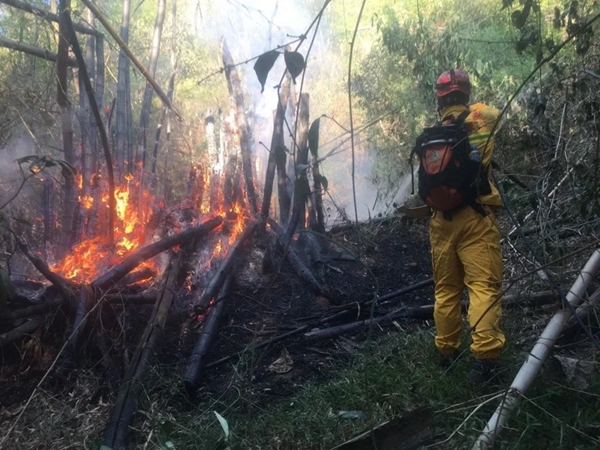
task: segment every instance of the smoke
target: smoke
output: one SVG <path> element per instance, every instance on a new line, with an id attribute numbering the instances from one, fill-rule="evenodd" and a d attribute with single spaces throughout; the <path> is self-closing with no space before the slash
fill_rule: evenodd
<path id="1" fill-rule="evenodd" d="M 23 178 L 19 169 L 19 166 L 16 160 L 25 156 L 31 155 L 36 153 L 35 147 L 32 141 L 27 138 L 21 138 L 1 149 L 0 150 L 0 204 L 2 204 L 10 198 L 15 193 Z"/>
<path id="2" fill-rule="evenodd" d="M 197 39 L 217 44 L 224 37 L 235 62 L 242 62 L 289 43 L 305 33 L 315 17 L 316 11 L 308 9 L 304 3 L 291 1 L 265 0 L 228 0 L 224 2 L 207 4 L 203 11 L 195 5 L 188 17 L 192 17 Z M 253 69 L 254 61 L 238 66 L 244 86 L 247 104 L 251 104 L 254 116 L 254 124 L 262 124 L 253 127 L 254 149 L 257 160 L 261 161 L 257 166 L 258 179 L 262 180 L 269 152 L 259 142 L 269 146 L 272 133 L 273 112 L 277 104 L 277 86 L 285 69 L 284 59 L 281 55 L 269 73 L 263 94 Z M 329 181 L 330 190 L 336 204 L 345 210 L 347 217 L 354 218 L 350 157 L 350 144 L 346 143 L 343 149 L 324 163 L 322 171 Z M 358 149 L 355 168 L 356 198 L 359 220 L 364 220 L 386 210 L 386 205 L 377 200 L 378 190 L 371 180 L 374 154 L 363 147 Z M 340 50 L 331 48 L 332 40 L 324 20 L 308 56 L 308 45 L 313 36 L 314 27 L 299 50 L 307 59 L 306 83 L 303 89 L 310 94 L 310 86 L 325 81 L 314 77 L 325 74 L 331 81 L 331 54 Z M 325 109 L 324 105 L 331 109 L 331 97 L 346 98 L 343 78 L 346 72 L 338 74 L 335 86 L 328 87 L 325 91 L 330 93 L 328 100 L 312 94 L 310 99 L 311 121 L 325 113 L 336 117 L 335 111 Z M 337 125 L 325 124 L 321 120 L 321 135 L 339 135 L 342 131 Z M 336 218 L 335 207 L 332 206 L 330 220 Z M 356 136 L 356 145 L 360 147 L 360 137 Z M 300 76 L 297 81 L 296 89 L 300 88 Z M 319 150 L 320 154 L 325 154 L 328 149 Z"/>

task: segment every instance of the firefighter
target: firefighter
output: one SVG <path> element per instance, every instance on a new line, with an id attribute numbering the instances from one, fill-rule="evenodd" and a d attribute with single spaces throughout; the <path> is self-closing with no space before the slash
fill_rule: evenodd
<path id="1" fill-rule="evenodd" d="M 470 349 L 475 358 L 475 362 L 468 376 L 468 381 L 474 384 L 487 382 L 495 373 L 496 361 L 504 346 L 505 337 L 500 328 L 501 316 L 501 303 L 498 299 L 501 290 L 502 272 L 502 263 L 499 228 L 494 211 L 503 205 L 497 187 L 490 183 L 491 193 L 479 196 L 476 201 L 484 208 L 474 208 L 468 205 L 462 206 L 448 215 L 434 210 L 430 223 L 430 237 L 435 293 L 434 317 L 436 328 L 435 345 L 441 354 L 441 367 L 450 367 L 461 344 L 461 300 L 464 288 L 467 288 L 469 299 L 468 319 L 472 341 Z M 482 159 L 482 166 L 491 181 L 491 162 L 494 146 L 494 139 L 490 134 L 499 116 L 498 110 L 480 103 L 469 106 L 471 85 L 468 75 L 463 70 L 453 69 L 440 74 L 435 87 L 439 114 L 444 123 L 454 120 L 466 110 L 471 110 L 464 123 L 469 135 L 469 145 L 477 147 Z M 483 214 L 475 209 L 483 209 Z"/>

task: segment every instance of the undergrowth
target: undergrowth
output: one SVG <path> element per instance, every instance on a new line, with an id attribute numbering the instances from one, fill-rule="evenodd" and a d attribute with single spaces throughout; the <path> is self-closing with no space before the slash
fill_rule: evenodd
<path id="1" fill-rule="evenodd" d="M 422 328 L 413 333 L 391 332 L 383 338 L 365 344 L 349 363 L 343 364 L 329 381 L 306 386 L 293 396 L 267 405 L 257 402 L 251 384 L 238 385 L 218 398 L 205 398 L 197 408 L 180 416 L 168 426 L 169 432 L 163 436 L 163 442 L 173 443 L 177 449 L 213 449 L 229 447 L 235 449 L 329 449 L 378 424 L 420 406 L 430 406 L 434 412 L 433 439 L 427 445 L 432 448 L 453 449 L 470 448 L 500 401 L 501 396 L 520 367 L 530 347 L 509 346 L 502 357 L 502 380 L 495 386 L 469 386 L 466 382 L 466 375 L 472 363 L 467 346 L 458 361 L 445 373 L 437 368 L 438 356 L 433 346 L 432 329 Z M 561 375 L 549 361 L 519 409 L 513 416 L 502 434 L 498 449 L 527 449 L 531 448 L 574 449 L 598 448 L 597 433 L 600 427 L 600 384 L 593 384 L 584 391 L 569 388 Z M 229 438 L 225 441 L 223 430 L 214 411 L 227 420 Z M 522 320 L 514 314 L 507 320 L 515 321 Z"/>

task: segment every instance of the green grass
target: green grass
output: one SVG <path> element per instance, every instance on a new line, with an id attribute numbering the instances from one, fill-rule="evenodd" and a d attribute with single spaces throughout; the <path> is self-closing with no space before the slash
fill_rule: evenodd
<path id="1" fill-rule="evenodd" d="M 281 399 L 270 404 L 256 403 L 256 394 L 245 373 L 238 371 L 230 389 L 216 397 L 203 399 L 197 408 L 157 425 L 163 441 L 171 440 L 177 449 L 210 449 L 225 448 L 222 429 L 214 413 L 218 412 L 227 420 L 230 431 L 229 446 L 234 449 L 328 449 L 340 444 L 368 428 L 419 406 L 430 406 L 434 412 L 435 448 L 461 449 L 470 447 L 499 403 L 498 398 L 481 405 L 487 399 L 501 393 L 514 377 L 524 358 L 524 350 L 508 347 L 502 358 L 505 382 L 503 386 L 473 388 L 466 383 L 466 376 L 472 362 L 468 349 L 449 371 L 442 373 L 437 369 L 438 358 L 430 329 L 421 329 L 413 333 L 394 332 L 369 344 L 364 344 L 359 353 L 348 362 L 339 364 L 339 369 L 326 381 L 307 386 L 291 397 Z M 566 388 L 557 374 L 548 369 L 538 379 L 520 408 L 509 421 L 509 428 L 503 431 L 498 449 L 526 449 L 533 448 L 572 449 L 599 448 L 597 444 L 583 434 L 591 425 L 600 424 L 600 390 L 596 384 L 583 392 Z M 339 411 L 361 411 L 365 416 L 365 420 L 340 418 Z"/>

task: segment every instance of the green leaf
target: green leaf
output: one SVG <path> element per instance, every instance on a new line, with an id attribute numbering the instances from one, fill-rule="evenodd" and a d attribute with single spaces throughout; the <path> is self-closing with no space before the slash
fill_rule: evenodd
<path id="1" fill-rule="evenodd" d="M 501 11 L 513 5 L 514 0 L 502 0 L 502 3 L 503 5 L 500 11 Z"/>
<path id="2" fill-rule="evenodd" d="M 227 420 L 218 413 L 219 412 L 214 411 L 214 413 L 222 428 L 226 439 L 229 439 L 230 433 L 228 424 Z"/>
<path id="3" fill-rule="evenodd" d="M 296 76 L 300 75 L 305 68 L 305 61 L 303 55 L 295 51 L 291 52 L 285 51 L 284 56 L 286 66 L 295 84 Z"/>
<path id="4" fill-rule="evenodd" d="M 269 73 L 277 59 L 280 53 L 275 50 L 273 50 L 263 54 L 259 56 L 254 65 L 254 70 L 261 85 L 261 93 L 263 93 L 267 77 Z"/>
<path id="5" fill-rule="evenodd" d="M 309 131 L 308 138 L 309 148 L 312 154 L 316 158 L 318 158 L 319 131 L 320 125 L 320 117 L 319 119 L 314 120 L 311 125 Z"/>

